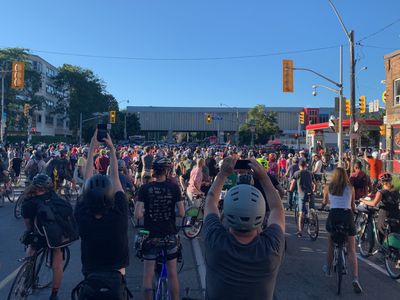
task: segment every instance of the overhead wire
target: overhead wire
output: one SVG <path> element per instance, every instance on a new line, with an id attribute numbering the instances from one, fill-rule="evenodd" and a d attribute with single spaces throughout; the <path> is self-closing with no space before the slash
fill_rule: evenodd
<path id="1" fill-rule="evenodd" d="M 357 44 L 376 35 L 384 31 L 388 28 L 399 22 L 400 22 L 400 18 L 383 27 L 375 32 L 372 33 L 366 36 L 365 36 L 359 40 L 358 40 Z"/>

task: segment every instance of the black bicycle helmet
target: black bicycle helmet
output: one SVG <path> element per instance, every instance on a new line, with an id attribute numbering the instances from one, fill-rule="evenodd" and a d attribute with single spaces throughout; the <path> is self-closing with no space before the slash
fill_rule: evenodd
<path id="1" fill-rule="evenodd" d="M 100 175 L 94 175 L 85 182 L 83 190 L 83 201 L 92 213 L 97 214 L 101 214 L 105 212 L 109 209 L 113 207 L 114 203 L 114 199 L 112 183 L 108 176 Z"/>
<path id="2" fill-rule="evenodd" d="M 35 187 L 49 189 L 51 189 L 53 185 L 51 178 L 48 175 L 44 174 L 38 174 L 34 176 L 32 183 Z"/>
<path id="3" fill-rule="evenodd" d="M 382 174 L 381 174 L 379 178 L 382 182 L 388 182 L 392 181 L 392 175 L 390 173 L 386 172 Z"/>
<path id="4" fill-rule="evenodd" d="M 162 170 L 170 168 L 172 166 L 171 161 L 169 158 L 165 157 L 157 157 L 153 160 L 153 164 L 152 165 L 154 170 Z"/>

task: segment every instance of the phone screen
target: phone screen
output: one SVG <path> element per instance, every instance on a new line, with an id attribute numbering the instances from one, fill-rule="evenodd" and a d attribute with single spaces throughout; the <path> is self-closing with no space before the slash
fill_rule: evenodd
<path id="1" fill-rule="evenodd" d="M 250 164 L 250 160 L 237 160 L 236 164 L 235 165 L 234 169 L 250 169 L 249 162 Z"/>
<path id="2" fill-rule="evenodd" d="M 103 142 L 103 139 L 107 138 L 107 124 L 98 124 L 97 127 L 98 131 L 97 132 L 97 138 L 98 142 Z"/>

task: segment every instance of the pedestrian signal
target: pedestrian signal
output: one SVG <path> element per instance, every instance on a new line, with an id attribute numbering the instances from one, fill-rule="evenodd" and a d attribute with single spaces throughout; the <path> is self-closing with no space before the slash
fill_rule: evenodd
<path id="1" fill-rule="evenodd" d="M 24 62 L 13 62 L 12 65 L 12 70 L 11 87 L 14 89 L 20 89 L 24 88 Z"/>
<path id="2" fill-rule="evenodd" d="M 346 115 L 346 116 L 350 116 L 351 114 L 351 104 L 350 99 L 346 99 L 345 101 Z"/>

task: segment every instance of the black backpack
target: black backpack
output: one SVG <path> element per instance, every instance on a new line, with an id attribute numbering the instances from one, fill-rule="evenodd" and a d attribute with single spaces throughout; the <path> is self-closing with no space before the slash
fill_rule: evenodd
<path id="1" fill-rule="evenodd" d="M 79 232 L 77 224 L 73 214 L 73 209 L 70 203 L 59 197 L 55 192 L 51 192 L 49 199 L 38 201 L 37 213 L 35 221 L 35 226 L 39 233 L 46 238 L 46 241 L 49 248 L 59 248 L 67 246 L 79 239 Z"/>

